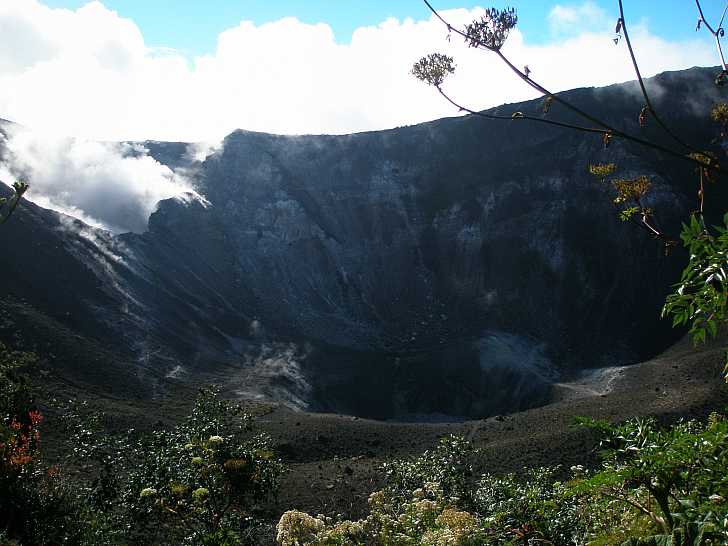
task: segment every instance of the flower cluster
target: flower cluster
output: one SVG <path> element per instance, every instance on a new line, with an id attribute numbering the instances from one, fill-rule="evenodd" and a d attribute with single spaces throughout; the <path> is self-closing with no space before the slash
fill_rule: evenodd
<path id="1" fill-rule="evenodd" d="M 276 527 L 277 541 L 281 546 L 300 546 L 315 543 L 317 534 L 325 529 L 325 524 L 323 520 L 296 510 L 292 510 L 284 513 L 281 517 Z"/>
<path id="2" fill-rule="evenodd" d="M 501 10 L 494 8 L 488 8 L 483 16 L 479 19 L 466 26 L 466 43 L 471 47 L 480 48 L 480 47 L 495 51 L 500 50 L 505 43 L 511 30 L 516 27 L 518 20 L 517 14 L 515 8 L 508 8 Z"/>
<path id="3" fill-rule="evenodd" d="M 413 65 L 411 72 L 416 78 L 432 86 L 439 88 L 444 82 L 447 77 L 455 72 L 455 65 L 452 57 L 438 53 L 433 53 L 422 58 Z"/>
<path id="4" fill-rule="evenodd" d="M 439 483 L 430 482 L 412 492 L 410 499 L 403 503 L 382 491 L 373 492 L 369 498 L 370 514 L 367 518 L 357 521 L 338 521 L 320 515 L 316 517 L 297 511 L 285 512 L 277 525 L 277 542 L 282 546 L 354 546 L 365 543 L 392 546 L 399 546 L 419 544 L 432 544 L 447 546 L 467 546 L 472 544 L 481 533 L 482 523 L 476 515 L 454 508 L 455 499 L 445 497 Z"/>
<path id="5" fill-rule="evenodd" d="M 148 487 L 141 490 L 139 497 L 142 498 L 148 498 L 155 497 L 158 493 L 157 489 Z"/>

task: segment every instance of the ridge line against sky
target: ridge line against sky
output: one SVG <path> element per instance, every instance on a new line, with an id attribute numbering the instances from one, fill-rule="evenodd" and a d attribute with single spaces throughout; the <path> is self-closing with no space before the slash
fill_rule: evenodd
<path id="1" fill-rule="evenodd" d="M 287 134 L 308 133 L 343 133 L 390 128 L 457 114 L 450 105 L 407 74 L 414 60 L 436 49 L 455 56 L 459 70 L 448 89 L 460 102 L 479 109 L 536 97 L 531 90 L 501 66 L 493 56 L 465 48 L 459 40 L 446 41 L 443 27 L 431 18 L 419 0 L 358 2 L 224 1 L 192 2 L 117 0 L 89 3 L 79 0 L 4 0 L 0 5 L 0 118 L 8 118 L 36 129 L 105 140 L 149 139 L 194 141 L 215 140 L 237 128 Z M 533 0 L 511 3 L 520 8 L 520 23 L 505 49 L 516 64 L 528 64 L 537 79 L 555 91 L 634 79 L 624 43 L 613 45 L 616 1 L 565 2 Z M 708 32 L 695 33 L 696 11 L 691 1 L 654 2 L 624 2 L 630 16 L 631 35 L 645 76 L 667 70 L 718 64 L 714 46 Z M 436 2 L 445 12 L 454 24 L 463 25 L 484 12 L 474 2 Z M 706 13 L 719 12 L 720 1 L 705 0 Z"/>

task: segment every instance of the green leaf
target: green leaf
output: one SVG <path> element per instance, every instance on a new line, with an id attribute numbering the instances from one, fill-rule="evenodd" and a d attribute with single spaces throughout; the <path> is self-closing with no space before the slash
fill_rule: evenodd
<path id="1" fill-rule="evenodd" d="M 718 326 L 716 322 L 711 320 L 711 321 L 707 322 L 707 326 L 710 332 L 712 338 L 716 338 L 718 330 Z"/>
<path id="2" fill-rule="evenodd" d="M 673 537 L 670 535 L 653 535 L 653 536 L 642 538 L 631 538 L 620 545 L 622 546 L 673 546 Z"/>

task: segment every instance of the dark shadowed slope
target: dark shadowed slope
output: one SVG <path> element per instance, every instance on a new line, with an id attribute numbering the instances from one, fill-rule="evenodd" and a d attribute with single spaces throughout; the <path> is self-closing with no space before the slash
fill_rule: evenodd
<path id="1" fill-rule="evenodd" d="M 617 220 L 608 187 L 590 178 L 587 164 L 614 161 L 625 176 L 650 174 L 655 188 L 651 201 L 662 224 L 672 231 L 695 203 L 692 165 L 619 141 L 604 151 L 601 139 L 521 121 L 499 123 L 467 116 L 388 131 L 342 136 L 279 136 L 238 131 L 226 137 L 222 147 L 203 162 L 184 162 L 184 144 L 147 142 L 151 155 L 175 168 L 185 167 L 206 199 L 180 198 L 161 202 L 145 234 L 113 236 L 32 205 L 22 207 L 8 229 L 0 230 L 0 244 L 6 250 L 0 278 L 9 296 L 81 335 L 113 348 L 133 379 L 161 396 L 176 382 L 223 381 L 239 396 L 278 399 L 298 408 L 351 413 L 367 417 L 417 419 L 436 413 L 450 418 L 483 416 L 537 405 L 550 399 L 553 385 L 586 368 L 625 365 L 649 358 L 669 346 L 680 334 L 658 319 L 661 303 L 684 262 L 679 252 L 666 258 L 659 245 L 638 230 Z M 671 126 L 702 149 L 716 146 L 708 109 L 722 97 L 709 68 L 658 75 L 648 85 L 660 88 L 658 106 Z M 616 124 L 639 130 L 637 119 L 641 106 L 634 83 L 568 92 L 570 100 Z M 727 204 L 725 185 L 710 187 L 709 203 L 721 212 Z M 499 108 L 543 115 L 540 100 Z M 645 136 L 659 139 L 654 128 L 648 127 Z M 569 118 L 555 107 L 549 115 Z"/>

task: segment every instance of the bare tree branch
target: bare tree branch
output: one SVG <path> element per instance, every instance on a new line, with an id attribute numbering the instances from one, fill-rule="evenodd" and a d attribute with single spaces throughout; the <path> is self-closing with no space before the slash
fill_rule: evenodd
<path id="1" fill-rule="evenodd" d="M 473 110 L 458 103 L 448 95 L 438 85 L 437 90 L 448 102 L 460 110 L 469 114 L 479 117 L 496 120 L 504 120 L 511 121 L 520 119 L 537 122 L 584 132 L 594 133 L 602 135 L 609 134 L 609 130 L 586 127 L 557 121 L 539 117 L 532 116 L 517 112 L 510 116 L 496 115 Z"/>
<path id="2" fill-rule="evenodd" d="M 728 2 L 721 17 L 720 22 L 717 28 L 712 27 L 705 17 L 702 7 L 699 0 L 695 0 L 696 5 L 699 13 L 699 19 L 698 26 L 703 25 L 707 28 L 710 33 L 714 36 L 719 55 L 720 56 L 723 73 L 728 73 L 728 67 L 726 63 L 720 39 L 724 36 L 725 33 L 722 25 L 728 10 Z"/>
<path id="3" fill-rule="evenodd" d="M 682 146 L 693 151 L 698 150 L 685 142 L 666 126 L 655 110 L 647 92 L 645 84 L 638 65 L 629 34 L 627 24 L 627 20 L 624 13 L 623 4 L 623 0 L 618 0 L 620 14 L 619 27 L 625 39 L 633 66 L 645 101 L 646 107 L 652 117 L 663 130 L 674 140 Z"/>
<path id="4" fill-rule="evenodd" d="M 451 25 L 433 6 L 429 0 L 422 0 L 436 18 L 446 26 L 449 32 L 453 32 L 465 39 L 474 47 L 495 53 L 516 75 L 534 89 L 570 110 L 581 117 L 599 126 L 603 129 L 602 133 L 608 133 L 612 136 L 633 142 L 662 152 L 677 158 L 699 165 L 703 168 L 707 167 L 703 163 L 687 155 L 657 143 L 649 141 L 622 131 L 586 112 L 544 87 L 513 64 L 502 52 L 499 48 L 493 48 Z M 722 172 L 719 165 L 711 164 L 707 168 L 717 172 Z M 533 120 L 542 118 L 532 118 Z"/>

